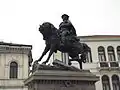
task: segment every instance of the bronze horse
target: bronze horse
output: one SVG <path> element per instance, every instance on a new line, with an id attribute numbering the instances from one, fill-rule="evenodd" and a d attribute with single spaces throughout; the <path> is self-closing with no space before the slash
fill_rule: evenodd
<path id="1" fill-rule="evenodd" d="M 61 37 L 60 33 L 58 29 L 54 27 L 54 25 L 48 22 L 43 23 L 41 26 L 40 24 L 39 30 L 40 32 L 43 36 L 43 40 L 45 40 L 46 44 L 46 46 L 41 56 L 37 61 L 37 62 L 40 61 L 42 60 L 40 59 L 42 59 L 44 55 L 46 55 L 47 52 L 50 51 L 46 61 L 42 63 L 45 64 L 46 64 L 49 60 L 51 56 L 55 51 L 56 54 L 57 50 L 58 50 L 64 53 L 68 53 L 68 55 L 72 58 L 70 59 L 69 60 L 69 66 L 71 63 L 71 61 L 78 61 L 80 65 L 81 70 L 82 68 L 82 62 L 85 62 L 86 60 L 86 56 L 90 49 L 87 45 L 88 44 L 77 42 L 73 42 L 72 44 L 72 41 L 67 40 L 66 43 L 66 45 L 62 45 L 61 42 Z M 70 37 L 72 36 L 68 36 L 68 40 Z M 81 54 L 81 56 L 78 55 Z"/>

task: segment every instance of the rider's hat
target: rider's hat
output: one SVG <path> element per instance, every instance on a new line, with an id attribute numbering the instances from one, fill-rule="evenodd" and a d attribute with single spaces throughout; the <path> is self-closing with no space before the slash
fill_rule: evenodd
<path id="1" fill-rule="evenodd" d="M 64 14 L 60 17 L 64 18 L 62 17 L 66 16 L 68 18 L 70 17 L 66 14 Z"/>

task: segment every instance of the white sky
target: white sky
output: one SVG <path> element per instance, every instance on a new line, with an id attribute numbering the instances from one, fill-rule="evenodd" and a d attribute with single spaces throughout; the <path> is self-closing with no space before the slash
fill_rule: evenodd
<path id="1" fill-rule="evenodd" d="M 77 35 L 81 36 L 86 35 L 120 35 L 120 0 L 0 0 L 0 41 L 16 43 L 21 44 L 29 44 L 33 45 L 33 56 L 34 60 L 39 58 L 40 55 L 43 50 L 45 45 L 43 40 L 42 39 L 42 35 L 38 32 L 39 25 L 46 21 L 51 23 L 55 25 L 58 29 L 59 24 L 62 20 L 61 19 L 61 15 L 65 13 L 69 15 L 71 21 L 76 29 Z"/>

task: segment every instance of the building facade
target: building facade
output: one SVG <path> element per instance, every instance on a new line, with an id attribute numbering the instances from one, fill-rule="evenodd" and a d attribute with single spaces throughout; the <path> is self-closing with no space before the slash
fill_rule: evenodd
<path id="1" fill-rule="evenodd" d="M 94 36 L 81 36 L 79 37 L 81 42 L 86 43 L 91 49 L 91 50 L 88 54 L 87 58 L 86 63 L 83 63 L 83 69 L 89 70 L 94 74 L 100 77 L 100 79 L 97 83 L 96 81 L 96 90 L 120 90 L 120 36 L 114 35 L 98 35 Z M 56 59 L 56 58 L 63 61 L 63 62 L 68 63 L 68 58 L 67 54 L 64 54 L 60 52 L 57 52 L 59 53 L 53 55 L 53 58 Z M 76 62 L 72 62 L 72 65 L 79 68 L 79 64 Z"/>
<path id="2" fill-rule="evenodd" d="M 28 76 L 30 71 L 29 68 L 30 65 L 31 67 L 32 59 L 32 55 L 31 51 L 32 47 L 33 46 L 29 45 L 16 44 L 10 43 L 0 42 L 0 90 L 28 90 L 26 86 L 24 86 L 24 80 L 29 77 Z"/>

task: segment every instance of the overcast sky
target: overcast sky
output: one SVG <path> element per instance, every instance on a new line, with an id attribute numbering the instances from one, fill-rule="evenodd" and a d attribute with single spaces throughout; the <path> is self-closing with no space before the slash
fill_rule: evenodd
<path id="1" fill-rule="evenodd" d="M 42 39 L 42 35 L 38 32 L 39 25 L 46 21 L 51 23 L 55 25 L 58 29 L 59 24 L 62 20 L 61 19 L 61 15 L 65 13 L 69 15 L 71 21 L 76 29 L 77 35 L 81 36 L 88 35 L 120 35 L 120 0 L 0 0 L 0 41 L 16 43 L 21 44 L 29 44 L 33 45 L 33 56 L 34 60 L 39 58 L 40 55 L 43 50 L 45 45 L 43 40 Z"/>

